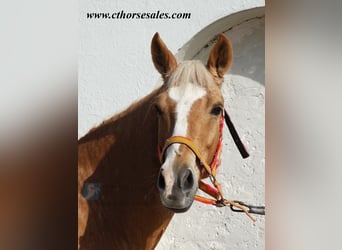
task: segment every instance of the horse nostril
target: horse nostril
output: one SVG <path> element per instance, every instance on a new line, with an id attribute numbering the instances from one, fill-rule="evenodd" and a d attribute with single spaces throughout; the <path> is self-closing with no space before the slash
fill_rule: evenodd
<path id="1" fill-rule="evenodd" d="M 182 191 L 187 191 L 193 188 L 194 184 L 194 180 L 192 171 L 189 169 L 187 169 L 181 173 L 180 180 L 180 187 L 184 190 Z"/>
<path id="2" fill-rule="evenodd" d="M 162 173 L 162 172 L 161 170 L 159 175 L 158 182 L 158 186 L 159 190 L 163 191 L 164 189 L 165 191 L 165 181 L 164 177 Z"/>
<path id="3" fill-rule="evenodd" d="M 187 178 L 186 177 L 186 182 L 185 182 L 187 186 L 190 186 L 188 187 L 192 188 L 194 183 L 192 172 L 190 170 L 190 172 Z"/>

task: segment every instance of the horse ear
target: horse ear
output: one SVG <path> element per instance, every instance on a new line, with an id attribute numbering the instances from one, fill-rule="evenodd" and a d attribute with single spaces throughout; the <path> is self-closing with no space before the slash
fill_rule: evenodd
<path id="1" fill-rule="evenodd" d="M 160 37 L 158 31 L 154 36 L 151 43 L 151 51 L 153 63 L 155 67 L 165 80 L 169 75 L 171 71 L 175 69 L 177 65 L 177 61 L 173 54 L 171 53 Z"/>
<path id="2" fill-rule="evenodd" d="M 221 33 L 218 37 L 217 41 L 213 48 L 211 49 L 208 60 L 207 65 L 208 68 L 211 73 L 216 77 L 217 77 L 222 80 L 225 73 L 228 71 L 232 64 L 232 57 L 233 53 L 232 50 L 232 46 L 230 42 L 226 36 L 222 34 Z"/>

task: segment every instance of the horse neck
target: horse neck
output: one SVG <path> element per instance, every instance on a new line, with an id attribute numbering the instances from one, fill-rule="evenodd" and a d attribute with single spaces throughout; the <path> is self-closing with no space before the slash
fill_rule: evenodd
<path id="1" fill-rule="evenodd" d="M 79 141 L 79 154 L 87 153 L 89 158 L 91 158 L 94 169 L 100 163 L 96 162 L 99 161 L 108 155 L 114 148 L 117 151 L 121 151 L 122 155 L 115 152 L 111 152 L 116 155 L 116 159 L 112 159 L 118 162 L 129 154 L 133 154 L 136 156 L 144 155 L 145 160 L 153 160 L 154 164 L 158 164 L 155 157 L 157 138 L 157 128 L 156 115 L 154 114 L 154 109 L 151 109 L 151 103 L 156 95 L 161 91 L 157 89 L 144 98 L 132 105 L 124 111 L 104 121 L 99 126 L 92 129 L 83 137 Z M 84 157 L 79 157 L 79 162 L 84 161 Z"/>
<path id="2" fill-rule="evenodd" d="M 79 141 L 79 164 L 84 166 L 88 165 L 88 172 L 81 180 L 79 171 L 79 181 L 81 186 L 86 182 L 90 183 L 95 182 L 103 184 L 101 194 L 104 199 L 102 203 L 88 203 L 90 207 L 87 226 L 84 237 L 84 242 L 99 242 L 94 238 L 92 231 L 99 231 L 108 233 L 108 237 L 101 236 L 100 240 L 103 244 L 114 245 L 121 249 L 129 248 L 141 249 L 154 247 L 157 243 L 170 220 L 174 214 L 161 205 L 156 184 L 160 165 L 157 155 L 157 120 L 155 112 L 151 105 L 153 98 L 159 93 L 160 89 L 158 89 L 123 112 L 106 121 L 101 125 L 94 129 Z M 100 213 L 102 218 L 97 218 Z"/>

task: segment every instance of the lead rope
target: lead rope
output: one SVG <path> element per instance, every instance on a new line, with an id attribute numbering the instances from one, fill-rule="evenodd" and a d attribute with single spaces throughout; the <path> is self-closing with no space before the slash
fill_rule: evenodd
<path id="1" fill-rule="evenodd" d="M 248 205 L 245 203 L 240 201 L 224 199 L 222 191 L 220 184 L 216 181 L 216 170 L 220 163 L 220 156 L 222 147 L 223 135 L 223 117 L 226 123 L 236 145 L 239 151 L 243 158 L 249 157 L 249 154 L 246 148 L 242 142 L 236 130 L 234 125 L 231 120 L 226 110 L 225 109 L 223 115 L 220 122 L 220 136 L 219 143 L 217 147 L 217 151 L 215 155 L 214 159 L 211 165 L 211 174 L 208 168 L 206 168 L 209 174 L 210 179 L 215 188 L 207 184 L 200 180 L 199 187 L 200 189 L 215 199 L 216 200 L 196 195 L 195 197 L 196 200 L 206 204 L 211 204 L 216 206 L 221 207 L 225 206 L 229 204 L 232 211 L 237 212 L 243 212 L 251 219 L 255 222 L 257 220 L 250 214 L 252 213 L 254 214 L 265 215 L 265 206 L 258 206 Z M 239 209 L 235 209 L 236 206 Z"/>

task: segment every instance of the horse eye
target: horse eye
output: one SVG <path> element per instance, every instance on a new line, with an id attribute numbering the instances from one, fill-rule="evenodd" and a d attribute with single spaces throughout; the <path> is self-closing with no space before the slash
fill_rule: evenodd
<path id="1" fill-rule="evenodd" d="M 223 109 L 219 106 L 216 106 L 212 108 L 211 113 L 213 115 L 217 116 L 221 114 L 222 110 Z"/>
<path id="2" fill-rule="evenodd" d="M 155 104 L 154 106 L 157 113 L 157 115 L 162 116 L 163 114 L 163 112 L 159 106 Z"/>

